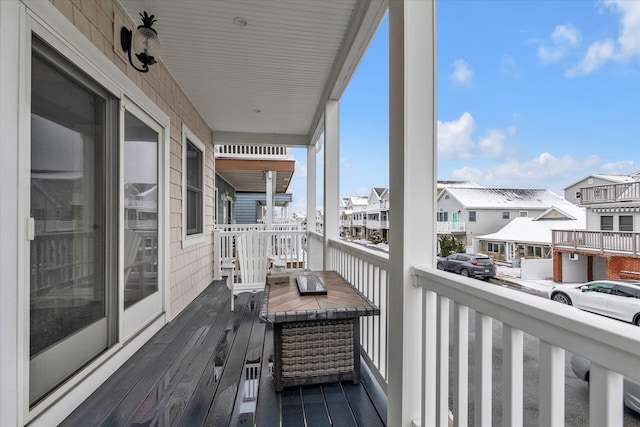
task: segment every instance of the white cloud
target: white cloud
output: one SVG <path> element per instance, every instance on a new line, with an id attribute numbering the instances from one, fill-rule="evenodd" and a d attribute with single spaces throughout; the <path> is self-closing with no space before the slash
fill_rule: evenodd
<path id="1" fill-rule="evenodd" d="M 590 73 L 599 68 L 608 61 L 614 58 L 615 54 L 615 46 L 613 42 L 609 40 L 602 42 L 596 42 L 590 45 L 585 58 L 579 63 L 565 72 L 565 76 L 569 77 L 573 77 L 590 74 Z"/>
<path id="2" fill-rule="evenodd" d="M 438 121 L 437 126 L 438 156 L 443 159 L 467 159 L 479 157 L 485 157 L 492 158 L 499 157 L 503 154 L 505 142 L 507 138 L 516 135 L 516 129 L 515 121 L 518 116 L 514 116 L 514 124 L 506 129 L 491 129 L 476 142 L 473 138 L 476 127 L 475 121 L 470 113 L 465 112 L 456 120 L 448 122 Z"/>
<path id="3" fill-rule="evenodd" d="M 635 58 L 640 58 L 640 2 L 628 0 L 604 0 L 605 6 L 613 12 L 620 15 L 620 30 L 617 41 L 607 39 L 593 42 L 589 47 L 583 60 L 565 73 L 566 76 L 572 77 L 589 74 L 595 71 L 609 61 L 625 62 Z"/>
<path id="4" fill-rule="evenodd" d="M 540 45 L 538 48 L 538 57 L 540 61 L 547 63 L 556 62 L 564 58 L 570 49 L 578 45 L 581 40 L 581 35 L 579 29 L 570 24 L 564 25 L 557 25 L 551 35 L 553 46 L 549 47 Z"/>
<path id="5" fill-rule="evenodd" d="M 509 55 L 504 55 L 501 62 L 501 67 L 502 73 L 508 76 L 516 77 L 520 77 L 520 69 L 517 63 L 514 58 Z"/>
<path id="6" fill-rule="evenodd" d="M 602 165 L 602 170 L 610 174 L 626 174 L 630 171 L 634 171 L 638 169 L 638 165 L 632 160 L 626 161 L 621 161 L 613 163 L 609 163 Z"/>
<path id="7" fill-rule="evenodd" d="M 456 60 L 451 66 L 455 69 L 450 76 L 456 85 L 460 86 L 471 87 L 474 73 L 469 67 L 467 62 L 463 60 Z"/>
<path id="8" fill-rule="evenodd" d="M 567 185 L 597 170 L 605 170 L 608 165 L 603 165 L 601 159 L 597 156 L 590 156 L 583 158 L 579 158 L 568 155 L 557 157 L 548 152 L 544 152 L 535 157 L 524 161 L 516 160 L 504 161 L 499 164 L 490 166 L 486 168 L 478 168 L 466 166 L 452 171 L 452 179 L 473 181 L 489 187 L 504 188 L 545 188 L 560 194 L 562 189 Z M 628 173 L 633 169 L 628 163 L 620 167 L 620 173 Z"/>

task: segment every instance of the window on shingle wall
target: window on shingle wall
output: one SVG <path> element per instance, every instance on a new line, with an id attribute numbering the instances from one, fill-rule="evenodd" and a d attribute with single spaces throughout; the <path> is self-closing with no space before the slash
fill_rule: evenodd
<path id="1" fill-rule="evenodd" d="M 198 243 L 204 243 L 204 228 L 205 212 L 204 208 L 205 194 L 205 145 L 185 126 L 183 126 L 183 228 L 183 246 L 187 246 Z"/>

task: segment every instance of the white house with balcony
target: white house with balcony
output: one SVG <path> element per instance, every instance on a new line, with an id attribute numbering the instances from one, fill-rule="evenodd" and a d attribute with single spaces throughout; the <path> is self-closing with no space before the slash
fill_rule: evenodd
<path id="1" fill-rule="evenodd" d="M 366 238 L 369 239 L 373 230 L 377 231 L 385 242 L 389 239 L 389 188 L 385 188 L 373 187 L 367 200 L 366 213 Z"/>
<path id="2" fill-rule="evenodd" d="M 349 224 L 349 236 L 353 238 L 364 239 L 366 235 L 366 227 L 367 223 L 366 212 L 369 198 L 364 196 L 349 196 L 346 206 L 346 212 L 351 212 L 346 216 Z"/>
<path id="3" fill-rule="evenodd" d="M 635 181 L 638 173 L 631 175 L 596 174 L 591 174 L 564 188 L 564 198 L 569 201 L 577 205 L 581 204 L 581 188 L 599 186 L 603 185 L 618 184 Z"/>
<path id="4" fill-rule="evenodd" d="M 554 206 L 562 211 L 573 211 L 573 205 L 551 191 L 543 189 L 506 189 L 467 187 L 446 187 L 439 195 L 437 199 L 436 217 L 438 234 L 452 234 L 467 245 L 471 247 L 474 237 L 495 233 L 515 218 L 535 218 Z"/>
<path id="5" fill-rule="evenodd" d="M 554 230 L 553 235 L 554 259 L 554 280 L 558 282 L 583 282 L 602 279 L 640 279 L 640 173 L 635 173 L 628 176 L 616 178 L 616 182 L 597 185 L 583 185 L 576 190 L 580 195 L 579 204 L 586 209 L 586 228 L 573 230 Z M 592 175 L 579 182 L 588 183 L 600 175 Z"/>

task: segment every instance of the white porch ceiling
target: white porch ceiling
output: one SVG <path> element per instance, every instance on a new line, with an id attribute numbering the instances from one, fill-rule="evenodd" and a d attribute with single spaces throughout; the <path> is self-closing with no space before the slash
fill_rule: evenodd
<path id="1" fill-rule="evenodd" d="M 139 12 L 146 11 L 157 18 L 156 28 L 161 42 L 161 59 L 212 129 L 216 143 L 252 142 L 272 145 L 276 143 L 302 146 L 315 143 L 321 132 L 324 106 L 327 99 L 340 99 L 386 12 L 387 0 L 121 0 L 132 20 L 139 24 Z M 248 23 L 244 28 L 233 23 L 236 17 L 243 17 Z"/>

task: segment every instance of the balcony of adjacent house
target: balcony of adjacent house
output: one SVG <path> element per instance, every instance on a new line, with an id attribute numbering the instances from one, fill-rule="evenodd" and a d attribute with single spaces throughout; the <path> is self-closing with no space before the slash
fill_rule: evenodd
<path id="1" fill-rule="evenodd" d="M 438 234 L 465 233 L 466 229 L 465 226 L 465 222 L 458 221 L 452 222 L 454 221 L 437 221 L 436 224 L 436 230 Z"/>
<path id="2" fill-rule="evenodd" d="M 566 250 L 575 252 L 579 251 L 586 254 L 594 254 L 640 258 L 640 232 L 608 231 L 586 230 L 552 230 L 552 244 L 554 249 Z"/>
<path id="3" fill-rule="evenodd" d="M 292 160 L 291 150 L 289 147 L 281 146 L 266 146 L 244 145 L 225 145 L 221 144 L 215 146 L 215 158 L 241 159 L 254 160 Z"/>
<path id="4" fill-rule="evenodd" d="M 626 182 L 628 183 L 611 184 L 586 187 L 580 189 L 580 205 L 586 205 L 604 203 L 635 202 L 640 201 L 640 182 Z"/>

